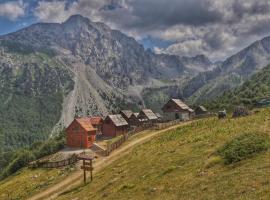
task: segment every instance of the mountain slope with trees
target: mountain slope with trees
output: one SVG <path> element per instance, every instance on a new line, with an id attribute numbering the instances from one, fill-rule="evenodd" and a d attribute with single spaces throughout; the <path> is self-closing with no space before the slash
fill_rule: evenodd
<path id="1" fill-rule="evenodd" d="M 255 74 L 249 79 L 246 81 L 240 86 L 230 91 L 224 92 L 224 94 L 214 100 L 207 103 L 207 107 L 214 109 L 223 108 L 231 108 L 235 106 L 242 105 L 249 107 L 254 107 L 259 100 L 264 99 L 270 99 L 270 65 L 269 65 L 263 69 L 259 72 Z"/>

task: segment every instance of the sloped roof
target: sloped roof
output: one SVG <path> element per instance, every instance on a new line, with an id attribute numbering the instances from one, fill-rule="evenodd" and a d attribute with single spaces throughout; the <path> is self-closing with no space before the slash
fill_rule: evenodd
<path id="1" fill-rule="evenodd" d="M 96 129 L 92 126 L 91 122 L 91 118 L 76 118 L 75 120 L 80 124 L 82 128 L 83 128 L 87 131 L 95 131 Z"/>
<path id="2" fill-rule="evenodd" d="M 179 107 L 183 110 L 188 110 L 190 112 L 194 112 L 194 110 L 192 109 L 179 99 L 171 99 L 171 101 L 172 101 Z"/>
<path id="3" fill-rule="evenodd" d="M 119 111 L 124 115 L 126 116 L 124 117 L 127 117 L 129 119 L 133 113 L 131 110 L 123 110 Z"/>
<path id="4" fill-rule="evenodd" d="M 162 118 L 162 115 L 159 113 L 155 113 L 155 114 L 158 118 Z"/>
<path id="5" fill-rule="evenodd" d="M 143 109 L 139 115 L 142 113 L 150 120 L 154 120 L 159 118 L 155 115 L 155 114 L 151 109 Z"/>
<path id="6" fill-rule="evenodd" d="M 203 106 L 199 106 L 198 108 L 205 112 L 207 112 L 207 109 Z"/>
<path id="7" fill-rule="evenodd" d="M 107 116 L 111 119 L 115 126 L 119 127 L 120 126 L 124 126 L 128 125 L 128 122 L 121 116 L 123 115 L 117 114 L 115 115 L 109 115 Z"/>
<path id="8" fill-rule="evenodd" d="M 102 124 L 103 119 L 101 118 L 103 117 L 91 117 L 90 120 L 92 125 L 98 125 Z"/>
<path id="9" fill-rule="evenodd" d="M 138 117 L 139 113 L 134 113 L 135 116 Z"/>

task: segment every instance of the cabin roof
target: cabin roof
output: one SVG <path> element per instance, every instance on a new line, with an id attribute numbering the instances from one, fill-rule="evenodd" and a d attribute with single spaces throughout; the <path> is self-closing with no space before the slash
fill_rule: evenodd
<path id="1" fill-rule="evenodd" d="M 158 118 L 162 118 L 162 115 L 159 113 L 155 113 L 155 114 Z"/>
<path id="2" fill-rule="evenodd" d="M 91 117 L 90 120 L 92 125 L 98 125 L 102 124 L 103 119 L 101 118 L 103 117 Z"/>
<path id="3" fill-rule="evenodd" d="M 138 117 L 139 113 L 134 113 L 135 117 Z"/>
<path id="4" fill-rule="evenodd" d="M 159 118 L 155 115 L 155 113 L 150 109 L 143 109 L 140 114 L 142 113 L 143 114 L 150 120 L 154 120 Z"/>
<path id="5" fill-rule="evenodd" d="M 124 126 L 128 125 L 128 122 L 123 118 L 121 114 L 118 114 L 114 115 L 108 115 L 108 118 L 110 118 L 112 122 L 113 122 L 115 126 L 120 127 L 120 126 Z"/>
<path id="6" fill-rule="evenodd" d="M 123 114 L 124 116 L 125 114 L 125 117 L 129 119 L 133 113 L 131 110 L 122 110 L 119 112 Z"/>
<path id="7" fill-rule="evenodd" d="M 77 121 L 81 126 L 83 128 L 87 131 L 96 131 L 96 129 L 92 126 L 91 122 L 91 118 L 86 117 L 84 118 L 76 118 L 75 121 Z"/>
<path id="8" fill-rule="evenodd" d="M 188 110 L 190 112 L 194 112 L 194 110 L 192 109 L 179 99 L 171 99 L 169 102 L 171 101 L 175 103 L 180 109 L 184 110 Z"/>
<path id="9" fill-rule="evenodd" d="M 199 109 L 205 112 L 207 112 L 207 109 L 203 106 L 198 106 Z"/>

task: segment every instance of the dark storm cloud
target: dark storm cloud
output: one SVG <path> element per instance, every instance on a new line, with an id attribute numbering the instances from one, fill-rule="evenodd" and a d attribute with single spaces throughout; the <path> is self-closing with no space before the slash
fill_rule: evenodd
<path id="1" fill-rule="evenodd" d="M 222 17 L 221 13 L 216 10 L 211 10 L 210 2 L 203 0 L 204 1 L 192 0 L 187 1 L 181 0 L 147 0 L 149 1 L 141 0 L 131 1 L 129 5 L 132 7 L 132 15 L 136 17 L 137 20 L 132 23 L 131 22 L 131 26 L 142 27 L 149 27 L 147 26 L 156 27 L 168 27 L 180 24 L 199 26 L 220 21 Z"/>

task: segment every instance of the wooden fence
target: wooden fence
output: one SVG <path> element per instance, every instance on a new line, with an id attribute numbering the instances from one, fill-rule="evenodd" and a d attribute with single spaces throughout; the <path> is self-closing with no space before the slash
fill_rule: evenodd
<path id="1" fill-rule="evenodd" d="M 153 127 L 154 130 L 159 130 L 164 129 L 168 127 L 176 125 L 182 122 L 183 121 L 177 120 L 168 122 L 160 123 L 156 123 Z"/>
<path id="2" fill-rule="evenodd" d="M 34 168 L 38 168 L 36 167 L 43 168 L 58 168 L 66 166 L 73 164 L 75 164 L 77 161 L 77 155 L 75 154 L 73 155 L 69 158 L 64 160 L 51 162 L 52 161 L 44 160 L 46 161 L 38 160 L 33 162 L 29 164 L 29 167 Z"/>

